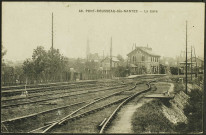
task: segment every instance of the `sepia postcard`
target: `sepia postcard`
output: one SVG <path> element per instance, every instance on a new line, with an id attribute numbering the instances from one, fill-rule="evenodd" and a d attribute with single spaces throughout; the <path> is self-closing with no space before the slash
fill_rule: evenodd
<path id="1" fill-rule="evenodd" d="M 2 6 L 1 78 L 1 133 L 63 133 L 67 134 L 80 133 L 111 134 L 111 133 L 142 134 L 202 134 L 204 129 L 203 117 L 204 109 L 203 104 L 204 82 L 204 55 L 205 3 L 195 2 L 168 3 L 154 2 L 16 2 L 9 2 L 3 1 Z"/>

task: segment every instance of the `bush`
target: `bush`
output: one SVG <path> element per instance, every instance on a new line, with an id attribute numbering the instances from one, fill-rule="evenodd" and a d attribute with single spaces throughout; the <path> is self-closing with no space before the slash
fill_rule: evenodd
<path id="1" fill-rule="evenodd" d="M 203 109 L 203 91 L 202 91 L 198 89 L 196 89 L 192 90 L 189 94 L 190 98 L 188 102 L 189 104 L 185 107 L 184 112 L 185 114 L 188 118 L 188 126 L 187 128 L 188 132 L 201 132 L 203 131 L 202 126 L 203 128 L 203 111 L 202 113 Z"/>
<path id="2" fill-rule="evenodd" d="M 151 133 L 168 132 L 172 132 L 174 127 L 174 125 L 165 117 L 164 116 L 160 108 L 160 107 L 162 103 L 158 100 L 154 100 L 153 102 L 146 103 L 146 104 L 139 108 L 137 110 L 133 116 L 132 123 L 133 127 L 133 131 L 136 133 L 153 132 Z"/>
<path id="3" fill-rule="evenodd" d="M 174 75 L 178 75 L 178 67 L 170 67 L 171 74 Z"/>
<path id="4" fill-rule="evenodd" d="M 201 91 L 197 89 L 194 89 L 189 93 L 188 94 L 190 97 L 187 104 L 184 109 L 184 113 L 188 119 L 188 123 L 186 125 L 182 123 L 179 123 L 176 127 L 177 132 L 182 132 L 193 133 L 202 132 L 203 130 L 203 91 Z"/>

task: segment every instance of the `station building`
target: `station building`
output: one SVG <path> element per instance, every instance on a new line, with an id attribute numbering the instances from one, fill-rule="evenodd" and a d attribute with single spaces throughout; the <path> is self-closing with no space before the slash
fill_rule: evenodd
<path id="1" fill-rule="evenodd" d="M 152 52 L 152 48 L 146 47 L 135 47 L 134 51 L 133 49 L 128 55 L 127 53 L 128 59 L 128 65 L 130 70 L 130 74 L 159 74 L 159 69 L 160 61 L 159 63 L 160 57 L 160 55 L 158 55 Z"/>

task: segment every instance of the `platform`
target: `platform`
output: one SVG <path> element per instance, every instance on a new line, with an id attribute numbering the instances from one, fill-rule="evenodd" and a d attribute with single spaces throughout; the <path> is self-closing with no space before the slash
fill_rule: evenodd
<path id="1" fill-rule="evenodd" d="M 173 99 L 174 98 L 174 94 L 169 95 L 165 94 L 153 94 L 149 95 L 146 95 L 145 98 L 153 98 L 166 99 Z"/>
<path id="2" fill-rule="evenodd" d="M 166 76 L 166 74 L 143 74 L 139 75 L 131 75 L 125 78 L 132 79 L 136 78 L 139 77 L 154 76 Z"/>

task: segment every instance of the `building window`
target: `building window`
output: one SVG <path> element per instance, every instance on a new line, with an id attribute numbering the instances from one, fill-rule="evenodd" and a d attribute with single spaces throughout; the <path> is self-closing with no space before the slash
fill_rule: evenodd
<path id="1" fill-rule="evenodd" d="M 156 73 L 156 66 L 154 66 L 154 73 Z"/>
<path id="2" fill-rule="evenodd" d="M 145 61 L 145 56 L 143 54 L 142 59 L 142 61 Z"/>

